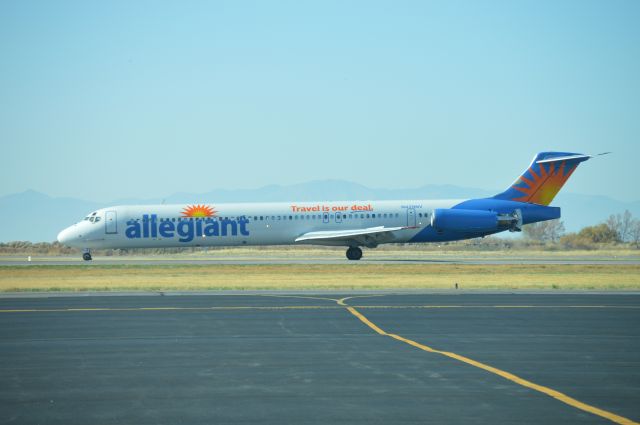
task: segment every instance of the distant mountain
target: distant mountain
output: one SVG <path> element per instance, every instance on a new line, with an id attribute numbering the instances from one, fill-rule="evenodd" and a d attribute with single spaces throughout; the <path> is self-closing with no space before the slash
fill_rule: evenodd
<path id="1" fill-rule="evenodd" d="M 84 217 L 86 213 L 104 206 L 94 202 L 70 198 L 53 198 L 38 192 L 30 190 L 24 192 L 0 197 L 0 216 L 2 224 L 0 228 L 0 242 L 16 241 L 49 242 L 55 241 L 58 232 L 64 228 Z"/>
<path id="2" fill-rule="evenodd" d="M 106 203 L 101 203 L 71 198 L 53 198 L 39 192 L 29 191 L 0 197 L 0 216 L 4 225 L 0 228 L 0 242 L 21 240 L 35 242 L 54 241 L 58 232 L 65 227 L 82 218 L 88 213 L 99 208 L 116 205 L 131 204 L 172 203 L 205 203 L 244 202 L 342 200 L 445 199 L 460 199 L 486 197 L 495 194 L 498 190 L 491 191 L 447 185 L 427 185 L 412 189 L 373 189 L 352 182 L 336 180 L 323 180 L 287 186 L 271 185 L 257 189 L 239 190 L 214 190 L 203 194 L 177 193 L 162 199 L 122 199 Z M 632 202 L 622 202 L 603 196 L 592 196 L 560 192 L 553 204 L 562 207 L 563 220 L 567 231 L 576 231 L 583 227 L 604 221 L 610 214 L 619 213 L 627 209 L 636 217 L 640 218 L 640 201 Z"/>
<path id="3" fill-rule="evenodd" d="M 436 199 L 456 199 L 460 198 L 490 196 L 492 192 L 479 189 L 465 188 L 449 185 L 428 185 L 413 189 L 372 189 L 356 183 L 339 180 L 322 180 L 287 186 L 271 185 L 257 189 L 241 190 L 216 190 L 202 194 L 178 193 L 166 198 L 166 203 L 179 203 L 192 202 L 204 199 L 214 202 L 267 202 L 288 201 L 355 200 Z"/>
<path id="4" fill-rule="evenodd" d="M 552 205 L 561 207 L 562 213 L 562 219 L 565 225 L 566 231 L 577 231 L 586 226 L 597 224 L 603 222 L 612 214 L 617 214 L 629 210 L 636 219 L 640 219 L 640 201 L 628 202 L 618 201 L 606 196 L 590 195 L 586 195 L 571 193 L 564 193 L 561 191 L 554 200 Z"/>

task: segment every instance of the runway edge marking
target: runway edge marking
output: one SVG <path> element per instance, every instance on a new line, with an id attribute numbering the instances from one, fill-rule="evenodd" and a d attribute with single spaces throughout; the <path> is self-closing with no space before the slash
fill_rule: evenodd
<path id="1" fill-rule="evenodd" d="M 387 336 L 427 352 L 438 354 L 448 357 L 492 373 L 517 384 L 537 391 L 556 399 L 568 405 L 604 418 L 621 425 L 640 425 L 639 423 L 627 418 L 617 415 L 613 413 L 579 401 L 565 394 L 547 387 L 537 384 L 500 369 L 485 364 L 455 353 L 435 349 L 395 334 L 388 333 L 377 326 L 353 307 L 347 305 L 347 310 L 370 328 L 380 335 Z M 338 303 L 344 305 L 345 298 Z"/>

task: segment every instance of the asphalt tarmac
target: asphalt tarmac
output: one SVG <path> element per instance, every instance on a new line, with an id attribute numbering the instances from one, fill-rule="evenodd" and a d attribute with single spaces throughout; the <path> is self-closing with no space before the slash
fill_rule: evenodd
<path id="1" fill-rule="evenodd" d="M 201 295 L 46 296 L 1 297 L 0 307 L 0 423 L 92 424 L 339 423 L 553 424 L 632 423 L 640 418 L 640 294 L 457 294 L 429 293 L 381 294 L 287 293 L 271 293 Z"/>

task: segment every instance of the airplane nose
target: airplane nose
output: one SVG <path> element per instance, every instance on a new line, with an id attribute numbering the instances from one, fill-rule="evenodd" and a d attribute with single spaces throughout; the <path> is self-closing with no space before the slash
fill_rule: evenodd
<path id="1" fill-rule="evenodd" d="M 57 241 L 61 244 L 68 244 L 71 238 L 71 228 L 67 228 L 63 230 L 57 235 Z"/>

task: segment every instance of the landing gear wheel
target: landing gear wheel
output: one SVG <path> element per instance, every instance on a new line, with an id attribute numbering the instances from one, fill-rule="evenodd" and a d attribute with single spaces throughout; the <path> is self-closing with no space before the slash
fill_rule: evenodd
<path id="1" fill-rule="evenodd" d="M 82 257 L 84 261 L 91 261 L 92 259 L 92 257 L 90 253 L 86 252 L 87 253 L 83 253 Z"/>
<path id="2" fill-rule="evenodd" d="M 358 247 L 351 247 L 347 249 L 346 253 L 346 257 L 350 260 L 359 260 L 361 259 L 363 254 L 361 249 Z"/>

